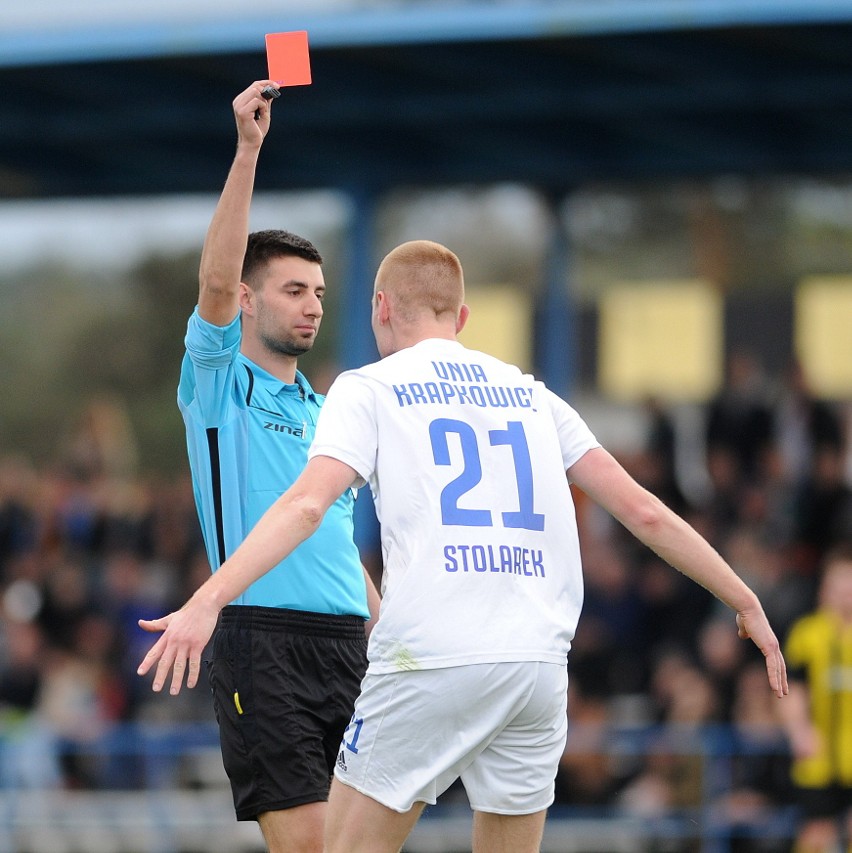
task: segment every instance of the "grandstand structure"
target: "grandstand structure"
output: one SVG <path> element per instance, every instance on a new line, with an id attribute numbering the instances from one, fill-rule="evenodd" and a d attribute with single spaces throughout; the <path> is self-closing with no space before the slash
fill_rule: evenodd
<path id="1" fill-rule="evenodd" d="M 104 5 L 103 19 L 0 27 L 0 78 L 5 92 L 0 123 L 1 197 L 44 197 L 212 191 L 219 187 L 234 137 L 221 107 L 244 82 L 266 75 L 263 33 L 294 29 L 309 31 L 314 85 L 286 91 L 287 128 L 297 142 L 285 156 L 264 164 L 263 177 L 271 186 L 297 189 L 329 186 L 378 191 L 403 184 L 434 185 L 515 180 L 563 193 L 589 181 L 704 174 L 848 171 L 852 162 L 852 2 L 845 0 L 533 0 L 383 3 L 363 2 L 279 4 L 280 12 L 252 13 L 258 2 L 241 4 L 238 12 L 216 14 L 216 4 L 180 3 L 180 16 L 155 3 L 146 17 L 129 17 Z"/>
<path id="2" fill-rule="evenodd" d="M 251 0 L 236 7 L 224 2 L 116 4 L 96 0 L 75 4 L 38 0 L 19 7 L 8 3 L 0 17 L 0 199 L 45 198 L 218 192 L 233 152 L 233 126 L 224 106 L 250 80 L 265 76 L 264 33 L 300 29 L 309 31 L 314 85 L 289 89 L 280 103 L 293 144 L 264 161 L 257 189 L 335 188 L 347 192 L 354 205 L 345 302 L 357 313 L 372 285 L 375 212 L 383 195 L 394 188 L 519 182 L 539 189 L 554 205 L 589 182 L 672 179 L 696 176 L 834 175 L 852 172 L 852 0 L 522 0 L 395 3 L 388 0 L 328 0 L 317 2 Z M 554 216 L 550 263 L 546 264 L 536 369 L 553 388 L 569 392 L 576 368 L 563 343 L 573 337 L 568 270 L 569 249 Z M 363 324 L 346 339 L 340 361 L 347 367 L 373 358 L 369 329 Z"/>

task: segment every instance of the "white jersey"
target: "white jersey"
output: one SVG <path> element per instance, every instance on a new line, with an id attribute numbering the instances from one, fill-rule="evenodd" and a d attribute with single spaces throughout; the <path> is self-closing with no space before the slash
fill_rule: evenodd
<path id="1" fill-rule="evenodd" d="M 509 661 L 544 661 L 564 664 L 581 610 L 583 585 L 575 512 L 565 470 L 598 444 L 579 414 L 540 382 L 502 361 L 449 340 L 431 338 L 364 367 L 342 373 L 333 384 L 320 415 L 309 456 L 327 455 L 350 465 L 371 488 L 380 525 L 384 566 L 381 612 L 369 642 L 370 673 Z"/>

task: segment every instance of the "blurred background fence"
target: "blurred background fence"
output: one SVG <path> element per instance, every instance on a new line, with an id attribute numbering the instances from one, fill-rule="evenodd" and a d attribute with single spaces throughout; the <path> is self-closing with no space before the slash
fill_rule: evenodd
<path id="1" fill-rule="evenodd" d="M 256 825 L 234 822 L 229 788 L 221 766 L 216 729 L 213 725 L 123 724 L 84 744 L 61 741 L 35 743 L 35 735 L 5 731 L 0 748 L 0 764 L 7 784 L 17 774 L 30 777 L 31 785 L 0 787 L 0 850 L 4 853 L 185 853 L 225 851 L 252 853 L 264 850 Z M 623 797 L 608 804 L 580 805 L 558 800 L 551 810 L 542 850 L 557 853 L 632 853 L 698 850 L 715 853 L 739 850 L 779 851 L 787 849 L 795 826 L 795 814 L 780 788 L 772 794 L 754 788 L 754 765 L 784 764 L 787 749 L 779 730 L 746 730 L 728 726 L 603 727 L 575 724 L 565 756 L 566 768 L 578 761 L 602 766 L 613 781 L 656 775 L 670 789 L 667 795 Z M 404 849 L 412 853 L 463 853 L 470 845 L 471 813 L 453 787 L 425 815 Z M 85 769 L 89 785 L 70 788 L 40 785 L 37 776 L 46 773 L 49 763 Z M 48 762 L 40 767 L 22 768 L 20 762 Z"/>

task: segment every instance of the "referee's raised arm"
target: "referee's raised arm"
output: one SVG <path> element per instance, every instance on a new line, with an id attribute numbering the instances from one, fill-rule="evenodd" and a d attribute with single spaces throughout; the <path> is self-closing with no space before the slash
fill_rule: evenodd
<path id="1" fill-rule="evenodd" d="M 261 95 L 261 91 L 270 81 L 256 81 L 235 98 L 232 104 L 237 128 L 237 145 L 235 157 L 206 235 L 200 262 L 198 307 L 201 318 L 217 326 L 225 326 L 235 318 L 239 310 L 241 274 L 248 238 L 250 209 L 259 154 L 264 140 L 270 128 L 271 102 Z"/>

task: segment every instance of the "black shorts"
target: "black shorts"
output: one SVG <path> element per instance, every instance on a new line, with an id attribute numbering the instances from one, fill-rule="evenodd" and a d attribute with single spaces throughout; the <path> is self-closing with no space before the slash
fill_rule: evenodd
<path id="1" fill-rule="evenodd" d="M 834 784 L 826 787 L 814 788 L 796 787 L 796 800 L 801 812 L 802 817 L 806 819 L 835 818 L 842 818 L 848 811 L 852 810 L 852 787 Z"/>
<path id="2" fill-rule="evenodd" d="M 225 770 L 231 782 L 237 820 L 255 820 L 261 813 L 327 800 L 331 776 L 345 727 L 349 723 L 367 663 L 364 619 L 357 616 L 340 616 L 256 606 L 229 606 L 223 609 L 214 639 L 209 672 Z"/>

